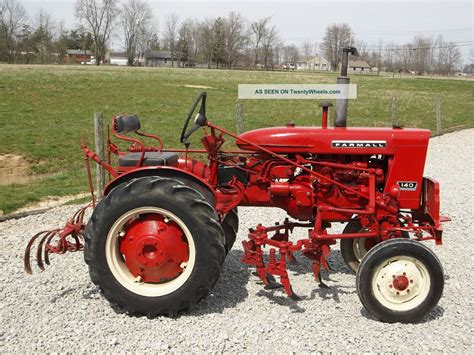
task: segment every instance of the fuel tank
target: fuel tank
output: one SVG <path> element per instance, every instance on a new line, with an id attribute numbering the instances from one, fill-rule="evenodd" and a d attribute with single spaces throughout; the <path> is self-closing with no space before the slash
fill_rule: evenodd
<path id="1" fill-rule="evenodd" d="M 304 153 L 323 154 L 364 154 L 371 154 L 394 155 L 398 147 L 427 147 L 431 131 L 424 129 L 400 128 L 373 128 L 351 127 L 330 127 L 326 128 L 316 127 L 303 127 L 290 124 L 286 126 L 265 128 L 249 131 L 240 135 L 236 143 L 242 149 L 251 151 L 256 149 L 246 142 L 250 142 L 256 144 L 280 154 Z"/>

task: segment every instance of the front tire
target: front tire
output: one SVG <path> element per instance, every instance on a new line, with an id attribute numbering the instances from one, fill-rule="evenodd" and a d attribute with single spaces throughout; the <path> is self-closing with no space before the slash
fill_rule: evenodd
<path id="1" fill-rule="evenodd" d="M 392 239 L 381 243 L 372 248 L 363 259 L 357 271 L 356 284 L 359 297 L 366 310 L 378 320 L 391 323 L 397 322 L 410 323 L 419 321 L 436 306 L 442 294 L 444 286 L 444 275 L 440 261 L 432 251 L 420 242 L 404 239 Z"/>
<path id="2" fill-rule="evenodd" d="M 224 241 L 224 233 L 215 211 L 203 198 L 199 192 L 184 185 L 178 180 L 156 177 L 143 177 L 120 185 L 110 192 L 97 206 L 85 230 L 85 243 L 84 256 L 87 263 L 92 281 L 101 288 L 103 295 L 112 303 L 132 314 L 146 315 L 151 317 L 159 315 L 174 315 L 191 309 L 203 298 L 208 295 L 218 279 L 225 256 Z"/>

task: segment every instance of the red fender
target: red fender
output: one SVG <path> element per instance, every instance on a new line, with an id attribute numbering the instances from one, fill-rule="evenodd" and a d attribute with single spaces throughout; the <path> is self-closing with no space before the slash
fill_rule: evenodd
<path id="1" fill-rule="evenodd" d="M 201 192 L 208 202 L 215 207 L 217 198 L 214 190 L 208 181 L 190 171 L 184 170 L 176 167 L 166 166 L 156 166 L 152 167 L 144 167 L 135 169 L 121 175 L 107 184 L 104 190 L 104 197 L 113 189 L 117 186 L 125 182 L 135 178 L 156 176 L 160 177 L 173 178 L 181 181 L 187 185 Z"/>

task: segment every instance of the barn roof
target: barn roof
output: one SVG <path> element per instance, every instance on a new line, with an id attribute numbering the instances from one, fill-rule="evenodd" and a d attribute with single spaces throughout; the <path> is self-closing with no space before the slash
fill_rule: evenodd
<path id="1" fill-rule="evenodd" d="M 114 53 L 110 53 L 110 57 L 113 58 L 128 58 L 127 53 L 123 52 L 116 52 Z"/>
<path id="2" fill-rule="evenodd" d="M 169 51 L 147 51 L 145 57 L 147 58 L 166 59 L 171 59 L 171 52 Z"/>
<path id="3" fill-rule="evenodd" d="M 348 67 L 353 68 L 366 68 L 370 69 L 370 65 L 365 61 L 361 60 L 349 60 L 348 63 Z"/>
<path id="4" fill-rule="evenodd" d="M 91 56 L 93 55 L 92 51 L 88 50 L 76 49 L 69 49 L 66 51 L 67 55 L 86 55 Z"/>

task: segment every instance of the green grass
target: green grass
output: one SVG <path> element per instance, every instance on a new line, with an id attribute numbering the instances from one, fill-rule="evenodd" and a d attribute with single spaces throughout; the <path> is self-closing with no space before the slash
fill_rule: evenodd
<path id="1" fill-rule="evenodd" d="M 88 191 L 79 144 L 81 135 L 92 143 L 92 116 L 95 111 L 103 111 L 108 120 L 112 114 L 137 113 L 141 119 L 144 130 L 160 134 L 168 146 L 177 146 L 179 133 L 190 106 L 201 89 L 188 87 L 184 85 L 208 85 L 208 116 L 211 121 L 234 131 L 237 95 L 237 84 L 242 83 L 334 83 L 337 74 L 327 73 L 270 72 L 185 69 L 125 68 L 81 66 L 16 66 L 0 65 L 0 154 L 13 153 L 25 156 L 31 164 L 31 173 L 45 176 L 31 183 L 0 186 L 0 209 L 6 213 L 47 196 L 71 194 Z M 391 97 L 397 96 L 399 122 L 408 127 L 435 128 L 435 97 L 440 95 L 442 103 L 442 120 L 443 128 L 473 125 L 473 103 L 474 81 L 415 78 L 399 78 L 353 75 L 350 80 L 358 85 L 358 99 L 350 101 L 349 124 L 355 126 L 389 126 L 391 121 Z M 244 102 L 244 126 L 246 130 L 267 126 L 273 126 L 292 121 L 302 125 L 318 125 L 320 121 L 320 110 L 314 100 L 250 100 Z"/>

